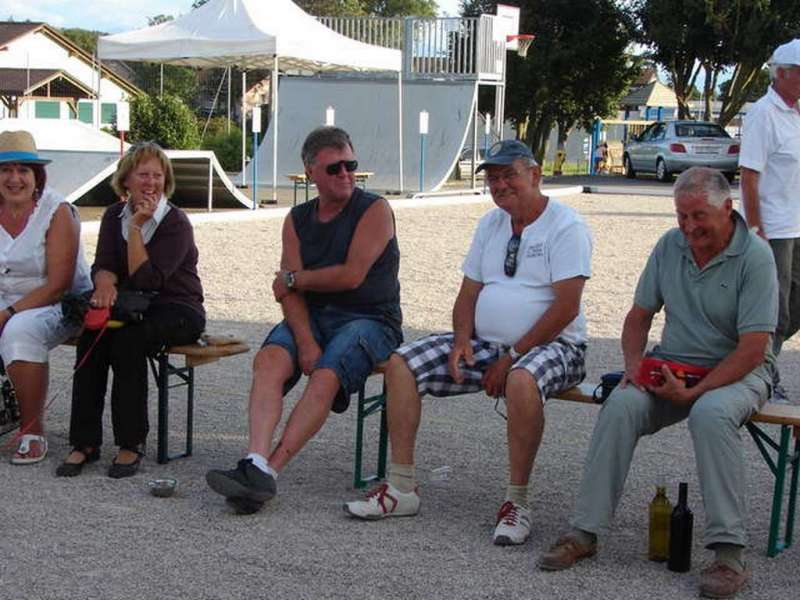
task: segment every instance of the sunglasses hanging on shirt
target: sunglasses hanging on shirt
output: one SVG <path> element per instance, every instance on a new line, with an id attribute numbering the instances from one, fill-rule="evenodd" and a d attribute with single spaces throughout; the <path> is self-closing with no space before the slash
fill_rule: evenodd
<path id="1" fill-rule="evenodd" d="M 513 235 L 508 242 L 504 264 L 504 272 L 507 277 L 514 277 L 517 269 L 517 257 L 519 248 L 521 241 L 521 235 Z"/>

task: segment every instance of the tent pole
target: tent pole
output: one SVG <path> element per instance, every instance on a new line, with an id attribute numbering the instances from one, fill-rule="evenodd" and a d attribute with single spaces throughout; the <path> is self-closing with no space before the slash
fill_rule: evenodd
<path id="1" fill-rule="evenodd" d="M 399 160 L 399 191 L 401 195 L 404 191 L 403 170 L 403 112 L 402 89 L 402 77 L 403 73 L 402 68 L 398 73 L 398 138 Z"/>
<path id="2" fill-rule="evenodd" d="M 213 206 L 213 157 L 209 156 L 208 173 L 208 196 L 207 201 L 208 203 L 207 208 L 208 212 L 212 212 Z"/>
<path id="3" fill-rule="evenodd" d="M 278 88 L 279 66 L 279 60 L 277 54 L 274 57 L 271 89 L 272 95 L 272 116 L 273 138 L 273 162 L 272 185 L 272 203 L 277 203 L 277 172 L 278 132 Z"/>
<path id="4" fill-rule="evenodd" d="M 229 66 L 227 76 L 227 124 L 226 133 L 230 135 L 231 125 L 231 104 L 232 82 L 231 78 L 232 76 L 232 67 Z"/>
<path id="5" fill-rule="evenodd" d="M 242 159 L 241 186 L 242 188 L 246 187 L 246 180 L 245 182 L 246 175 L 245 171 L 246 167 L 246 100 L 246 71 L 242 70 L 242 96 L 241 119 L 242 145 Z"/>

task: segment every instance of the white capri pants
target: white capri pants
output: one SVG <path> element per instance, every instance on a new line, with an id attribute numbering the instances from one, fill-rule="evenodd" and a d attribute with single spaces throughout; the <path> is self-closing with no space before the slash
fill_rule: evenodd
<path id="1" fill-rule="evenodd" d="M 47 363 L 49 350 L 57 346 L 79 332 L 77 328 L 65 326 L 62 322 L 62 312 L 60 303 L 54 305 L 20 311 L 7 321 L 0 336 L 0 355 L 6 367 L 16 361 L 23 361 L 35 363 Z"/>

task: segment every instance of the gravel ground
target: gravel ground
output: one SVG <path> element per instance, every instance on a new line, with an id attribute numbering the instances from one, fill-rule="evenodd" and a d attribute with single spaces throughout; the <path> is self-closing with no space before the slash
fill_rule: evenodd
<path id="1" fill-rule="evenodd" d="M 36 466 L 14 467 L 6 463 L 11 449 L 3 448 L 0 550 L 0 598 L 404 598 L 696 598 L 697 574 L 708 557 L 700 542 L 704 520 L 690 441 L 685 425 L 676 426 L 640 443 L 611 535 L 601 541 L 601 554 L 567 573 L 545 574 L 534 568 L 538 556 L 566 527 L 596 411 L 594 407 L 554 401 L 546 407 L 547 425 L 531 484 L 534 531 L 527 545 L 503 549 L 490 544 L 495 513 L 503 499 L 506 471 L 504 421 L 493 411 L 494 402 L 481 394 L 443 400 L 426 400 L 418 443 L 418 470 L 424 507 L 419 517 L 369 524 L 348 519 L 341 510 L 342 501 L 356 497 L 351 485 L 355 416 L 335 415 L 279 479 L 279 495 L 259 515 L 236 516 L 206 487 L 202 476 L 208 468 L 234 465 L 246 443 L 246 403 L 252 353 L 198 369 L 194 457 L 164 465 L 155 464 L 155 431 L 145 464 L 136 478 L 114 481 L 104 475 L 114 450 L 108 444 L 102 459 L 73 480 L 55 479 L 54 469 L 67 452 L 71 348 L 53 351 L 48 431 L 50 457 Z M 675 223 L 669 198 L 585 194 L 563 199 L 585 216 L 595 234 L 594 276 L 586 286 L 585 303 L 590 335 L 589 382 L 621 364 L 617 339 L 638 275 L 655 240 Z M 255 347 L 280 316 L 268 286 L 279 259 L 280 218 L 231 223 L 200 223 L 195 226 L 211 332 L 234 332 Z M 460 281 L 459 267 L 478 219 L 491 207 L 491 202 L 396 209 L 402 255 L 401 278 L 407 340 L 450 327 L 450 309 Z M 747 558 L 755 575 L 743 598 L 786 598 L 799 588 L 797 547 L 772 560 L 764 556 L 773 480 L 751 441 L 745 439 L 752 547 Z M 679 576 L 646 559 L 647 507 L 659 479 L 666 482 L 674 502 L 679 481 L 688 481 L 696 521 L 693 572 Z M 790 393 L 799 394 L 798 340 L 787 342 L 780 363 Z M 147 494 L 147 480 L 160 476 L 176 476 L 180 486 L 175 497 L 161 500 Z M 175 448 L 184 434 L 181 408 L 173 401 L 172 442 Z M 434 482 L 431 470 L 448 465 L 448 479 Z M 97 235 L 86 233 L 83 238 L 90 259 Z M 151 391 L 151 422 L 155 424 L 155 398 Z M 287 409 L 298 399 L 294 391 L 287 398 Z"/>

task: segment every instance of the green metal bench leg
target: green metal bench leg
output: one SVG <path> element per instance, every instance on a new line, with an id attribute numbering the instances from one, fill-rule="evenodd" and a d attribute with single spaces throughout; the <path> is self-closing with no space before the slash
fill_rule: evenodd
<path id="1" fill-rule="evenodd" d="M 780 526 L 786 470 L 791 428 L 785 425 L 781 427 L 780 439 L 775 476 L 775 482 L 769 531 L 767 555 L 773 557 L 780 553 L 784 549 L 783 544 L 778 540 Z"/>
<path id="2" fill-rule="evenodd" d="M 791 546 L 793 534 L 798 487 L 798 471 L 800 467 L 800 435 L 795 441 L 793 451 L 791 447 L 792 426 L 781 425 L 779 441 L 774 440 L 754 423 L 748 423 L 747 428 L 769 468 L 775 478 L 771 511 L 767 550 L 767 556 L 774 557 Z M 783 540 L 779 539 L 787 470 L 791 467 L 791 474 L 789 480 L 789 488 L 785 535 Z M 776 453 L 775 461 L 770 454 L 770 449 Z"/>
<path id="3" fill-rule="evenodd" d="M 388 430 L 385 409 L 385 385 L 384 390 L 379 394 L 369 397 L 365 397 L 365 388 L 361 388 L 358 393 L 355 454 L 354 461 L 354 475 L 353 484 L 356 489 L 365 488 L 367 484 L 384 478 L 386 474 L 386 469 L 388 438 Z M 364 420 L 376 412 L 380 413 L 380 423 L 378 455 L 375 475 L 367 476 L 362 475 L 363 466 Z"/>
<path id="4" fill-rule="evenodd" d="M 784 548 L 788 548 L 792 545 L 796 506 L 797 502 L 798 484 L 800 469 L 800 430 L 795 431 L 795 438 L 794 451 L 792 459 L 792 474 L 790 480 L 790 485 L 787 521 L 784 542 Z"/>

